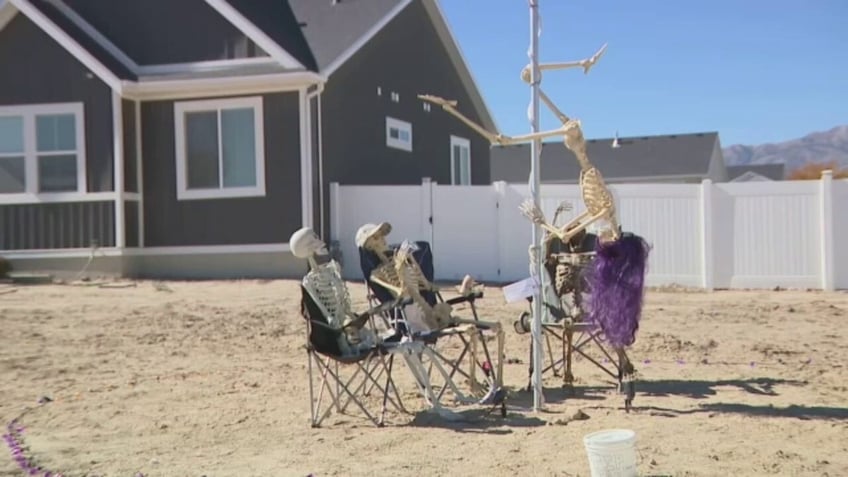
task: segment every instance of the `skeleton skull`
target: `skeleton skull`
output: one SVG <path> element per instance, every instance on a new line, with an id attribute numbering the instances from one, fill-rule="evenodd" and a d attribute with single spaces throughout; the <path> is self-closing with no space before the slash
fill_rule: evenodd
<path id="1" fill-rule="evenodd" d="M 304 259 L 310 258 L 316 255 L 328 255 L 326 245 L 310 227 L 304 227 L 295 232 L 290 238 L 289 243 L 293 255 L 299 258 Z"/>

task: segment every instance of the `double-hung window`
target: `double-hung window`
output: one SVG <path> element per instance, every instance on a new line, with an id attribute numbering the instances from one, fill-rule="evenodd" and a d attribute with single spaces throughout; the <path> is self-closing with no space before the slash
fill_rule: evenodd
<path id="1" fill-rule="evenodd" d="M 19 194 L 84 193 L 86 189 L 83 108 L 82 103 L 62 104 L 0 106 L 0 196 Z"/>
<path id="2" fill-rule="evenodd" d="M 451 136 L 450 140 L 451 150 L 451 183 L 454 185 L 471 185 L 471 179 L 470 140 L 455 136 Z"/>
<path id="3" fill-rule="evenodd" d="M 175 128 L 177 195 L 178 200 L 265 196 L 263 114 L 262 97 L 182 102 L 175 104 Z"/>

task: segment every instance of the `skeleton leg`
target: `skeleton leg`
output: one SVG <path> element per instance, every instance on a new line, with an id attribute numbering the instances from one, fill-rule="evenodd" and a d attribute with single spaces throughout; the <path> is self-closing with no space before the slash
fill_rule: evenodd
<path id="1" fill-rule="evenodd" d="M 442 108 L 450 114 L 456 117 L 494 144 L 506 144 L 504 141 L 505 137 L 500 134 L 493 133 L 487 130 L 480 125 L 474 122 L 455 109 L 457 102 L 455 101 L 449 101 L 437 96 L 431 95 L 418 95 L 418 98 L 442 106 Z"/>
<path id="2" fill-rule="evenodd" d="M 586 227 L 580 228 L 582 225 L 581 223 L 585 218 L 590 216 L 590 211 L 585 210 L 561 227 L 559 228 L 548 226 L 547 230 L 550 230 L 552 234 L 564 242 L 568 242 L 572 235 L 576 235 L 577 232 L 571 233 L 575 230 L 579 231 Z M 577 227 L 576 229 L 568 230 L 572 227 Z"/>
<path id="3" fill-rule="evenodd" d="M 592 216 L 586 221 L 581 223 L 571 230 L 567 230 L 567 226 L 562 229 L 561 236 L 561 241 L 568 242 L 571 238 L 587 228 L 588 226 L 607 215 L 607 211 L 605 210 L 601 212 Z M 588 215 L 588 210 L 585 214 Z"/>

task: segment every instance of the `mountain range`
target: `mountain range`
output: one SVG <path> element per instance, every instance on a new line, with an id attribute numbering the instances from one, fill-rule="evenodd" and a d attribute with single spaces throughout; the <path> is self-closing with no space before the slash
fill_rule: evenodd
<path id="1" fill-rule="evenodd" d="M 825 163 L 834 162 L 843 167 L 848 168 L 848 125 L 841 125 L 826 131 L 814 132 L 797 139 L 782 142 L 757 145 L 746 145 L 736 144 L 722 149 L 727 166 L 784 163 L 787 175 L 797 168 L 810 163 Z"/>

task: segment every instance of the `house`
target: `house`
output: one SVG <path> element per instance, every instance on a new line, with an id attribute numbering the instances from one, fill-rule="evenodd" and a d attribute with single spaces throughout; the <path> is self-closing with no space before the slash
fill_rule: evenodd
<path id="1" fill-rule="evenodd" d="M 599 169 L 608 183 L 696 183 L 706 179 L 721 183 L 728 180 L 718 133 L 714 132 L 697 133 L 618 138 L 586 139 L 587 153 L 591 162 Z M 578 183 L 580 171 L 579 165 L 573 153 L 560 141 L 544 141 L 540 157 L 540 180 L 543 184 Z M 528 183 L 530 171 L 530 144 L 493 147 L 491 155 L 491 180 L 518 183 Z"/>
<path id="2" fill-rule="evenodd" d="M 779 163 L 777 164 L 759 164 L 741 165 L 727 166 L 728 178 L 730 182 L 765 181 L 771 181 L 784 180 L 785 176 L 785 164 Z"/>
<path id="3" fill-rule="evenodd" d="M 328 184 L 419 184 L 425 176 L 441 183 L 489 183 L 489 146 L 461 122 L 435 114 L 415 95 L 428 92 L 459 100 L 464 113 L 492 129 L 496 128 L 436 0 L 148 0 L 141 2 L 101 0 L 0 0 L 0 69 L 11 74 L 0 75 L 0 252 L 16 269 L 61 272 L 95 271 L 135 277 L 299 277 L 305 264 L 290 255 L 287 240 L 300 226 L 309 225 L 329 237 Z"/>

